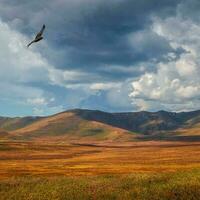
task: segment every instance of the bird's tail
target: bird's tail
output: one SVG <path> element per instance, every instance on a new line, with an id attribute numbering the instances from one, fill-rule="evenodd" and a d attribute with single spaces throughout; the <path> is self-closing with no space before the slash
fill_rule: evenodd
<path id="1" fill-rule="evenodd" d="M 35 42 L 33 41 L 31 42 L 27 45 L 27 48 L 33 43 Z"/>

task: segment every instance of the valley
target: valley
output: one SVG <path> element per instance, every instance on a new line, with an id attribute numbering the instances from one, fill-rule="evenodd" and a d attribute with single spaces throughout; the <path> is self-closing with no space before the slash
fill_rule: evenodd
<path id="1" fill-rule="evenodd" d="M 136 199 L 195 199 L 200 193 L 199 187 L 200 185 L 200 131 L 199 111 L 188 113 L 177 114 L 164 112 L 152 113 L 128 113 L 114 114 L 97 111 L 81 110 L 73 110 L 46 117 L 4 118 L 0 118 L 0 199 L 41 199 L 84 199 L 133 199 L 133 195 Z M 79 187 L 79 196 L 75 193 Z M 139 115 L 142 119 L 137 119 Z M 100 188 L 107 188 L 106 190 Z"/>

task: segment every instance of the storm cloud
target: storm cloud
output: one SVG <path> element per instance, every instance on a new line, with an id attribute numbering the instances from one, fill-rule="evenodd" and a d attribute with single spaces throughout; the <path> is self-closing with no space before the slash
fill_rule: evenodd
<path id="1" fill-rule="evenodd" d="M 200 5 L 197 0 L 168 0 L 164 1 L 152 0 L 77 0 L 37 1 L 14 0 L 12 1 L 0 0 L 0 18 L 2 27 L 6 27 L 13 38 L 18 38 L 14 41 L 21 44 L 6 49 L 11 52 L 16 48 L 20 55 L 29 55 L 18 47 L 32 37 L 42 24 L 46 24 L 45 40 L 38 45 L 33 46 L 29 52 L 33 54 L 30 64 L 23 61 L 13 62 L 17 59 L 14 54 L 8 53 L 10 62 L 3 61 L 3 53 L 0 54 L 0 73 L 4 78 L 1 85 L 24 87 L 24 95 L 14 95 L 12 103 L 13 107 L 19 99 L 23 102 L 25 113 L 45 114 L 46 110 L 53 110 L 48 113 L 75 107 L 83 107 L 113 111 L 134 110 L 143 109 L 152 110 L 165 109 L 169 110 L 198 109 L 197 102 L 192 107 L 190 103 L 198 101 L 198 95 L 179 98 L 178 91 L 170 93 L 171 98 L 165 98 L 168 93 L 169 84 L 177 79 L 183 91 L 189 90 L 187 86 L 195 87 L 195 94 L 199 94 L 199 88 L 194 84 L 187 82 L 199 73 L 199 57 L 193 54 L 199 50 L 197 33 L 200 22 L 198 11 Z M 195 63 L 195 73 L 186 78 L 179 74 L 184 65 L 180 63 L 184 60 L 188 61 L 186 68 L 192 68 L 190 60 Z M 15 76 L 11 78 L 8 69 L 4 68 L 7 64 L 11 68 L 16 68 Z M 29 87 L 38 92 L 32 96 L 25 94 Z M 169 78 L 169 82 L 162 82 L 162 74 Z M 149 87 L 148 83 L 150 75 L 155 83 Z M 5 48 L 9 46 L 10 42 L 4 38 Z M 6 93 L 0 100 L 10 98 Z M 41 60 L 42 64 L 35 63 L 35 60 Z M 192 25 L 192 31 L 187 30 Z M 184 98 L 184 104 L 179 106 Z M 29 71 L 25 68 L 29 65 L 33 67 L 28 67 Z M 154 94 L 148 92 L 156 90 Z M 185 105 L 188 100 L 190 106 Z M 9 111 L 9 115 L 16 114 Z M 173 102 L 175 97 L 178 102 Z M 0 34 L 0 39 L 4 37 Z"/>

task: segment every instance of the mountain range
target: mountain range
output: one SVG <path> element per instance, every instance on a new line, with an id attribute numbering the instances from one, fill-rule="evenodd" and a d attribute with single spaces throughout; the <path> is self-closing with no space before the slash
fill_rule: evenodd
<path id="1" fill-rule="evenodd" d="M 138 139 L 171 139 L 176 140 L 180 139 L 189 140 L 200 140 L 200 110 L 189 112 L 179 112 L 181 113 L 163 111 L 153 112 L 148 112 L 144 111 L 138 112 L 110 113 L 96 110 L 74 109 L 75 110 L 70 110 L 50 116 L 42 117 L 17 117 L 13 118 L 5 117 L 0 117 L 0 139 L 9 139 L 32 140 L 42 139 L 66 141 L 108 141 L 130 141 Z"/>

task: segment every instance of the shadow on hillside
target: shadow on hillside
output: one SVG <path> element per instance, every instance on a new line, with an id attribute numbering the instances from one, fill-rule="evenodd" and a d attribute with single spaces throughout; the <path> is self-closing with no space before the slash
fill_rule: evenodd
<path id="1" fill-rule="evenodd" d="M 147 136 L 137 137 L 137 140 L 142 141 L 153 141 L 151 140 L 160 141 L 177 141 L 178 143 L 178 141 L 182 142 L 180 141 L 185 142 L 200 142 L 200 136 L 198 135 L 194 136 Z"/>
<path id="2" fill-rule="evenodd" d="M 108 113 L 100 111 L 75 109 L 73 111 L 76 115 L 85 120 L 94 121 L 106 124 L 117 128 L 121 128 L 131 132 L 137 133 L 138 136 L 137 139 L 143 141 L 153 140 L 157 141 L 161 140 L 162 141 L 167 141 L 200 142 L 200 135 L 188 136 L 184 136 L 176 135 L 176 132 L 174 132 L 174 135 L 167 135 L 168 132 L 174 131 L 178 128 L 182 127 L 186 121 L 192 118 L 200 115 L 200 111 L 196 111 L 188 113 L 170 113 L 163 111 L 153 113 L 149 112 L 125 113 Z M 152 136 L 152 133 L 158 133 Z M 160 122 L 162 123 L 157 123 Z"/>

